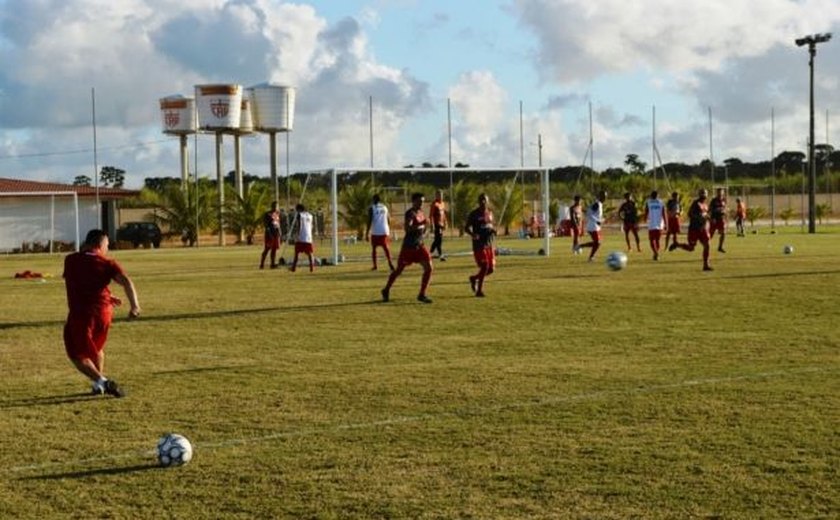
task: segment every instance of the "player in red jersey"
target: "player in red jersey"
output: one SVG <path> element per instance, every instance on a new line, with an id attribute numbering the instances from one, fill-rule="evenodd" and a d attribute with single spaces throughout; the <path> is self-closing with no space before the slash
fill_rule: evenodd
<path id="1" fill-rule="evenodd" d="M 260 269 L 264 269 L 266 257 L 270 252 L 270 268 L 273 269 L 277 268 L 276 259 L 276 254 L 280 243 L 281 227 L 280 214 L 278 210 L 278 204 L 275 200 L 271 205 L 271 209 L 263 214 L 264 238 L 264 249 L 261 255 Z"/>
<path id="2" fill-rule="evenodd" d="M 670 199 L 666 203 L 666 212 L 667 218 L 665 247 L 669 249 L 669 240 L 673 235 L 673 243 L 676 244 L 679 242 L 677 238 L 681 231 L 680 225 L 680 221 L 682 210 L 678 192 L 673 192 Z"/>
<path id="3" fill-rule="evenodd" d="M 725 253 L 723 247 L 726 231 L 726 209 L 727 203 L 723 188 L 717 188 L 715 197 L 710 200 L 709 207 L 710 216 L 709 221 L 709 231 L 710 239 L 714 237 L 716 231 L 719 232 L 719 237 L 718 252 Z"/>
<path id="4" fill-rule="evenodd" d="M 578 246 L 580 242 L 580 238 L 583 233 L 583 209 L 581 205 L 581 195 L 575 195 L 573 204 L 569 209 L 570 231 L 573 240 L 572 247 L 572 252 L 575 254 L 579 254 L 579 250 Z"/>
<path id="5" fill-rule="evenodd" d="M 706 189 L 701 189 L 698 194 L 698 198 L 692 202 L 688 213 L 689 219 L 688 244 L 682 244 L 672 243 L 669 247 L 669 252 L 679 248 L 689 251 L 693 251 L 698 241 L 703 245 L 703 271 L 713 271 L 709 263 L 710 237 L 707 225 L 709 218 L 709 208 L 707 202 L 708 193 Z"/>
<path id="6" fill-rule="evenodd" d="M 395 281 L 402 273 L 405 268 L 414 263 L 420 263 L 423 268 L 420 291 L 416 299 L 423 303 L 432 303 L 431 299 L 425 295 L 430 281 L 433 269 L 431 256 L 423 241 L 428 221 L 422 209 L 425 199 L 421 193 L 414 193 L 411 198 L 412 206 L 405 214 L 404 226 L 405 232 L 396 270 L 391 273 L 385 286 L 381 291 L 383 301 L 387 303 L 390 299 L 390 290 Z"/>
<path id="7" fill-rule="evenodd" d="M 136 290 L 132 282 L 117 262 L 106 257 L 110 240 L 104 231 L 96 229 L 88 233 L 83 247 L 80 251 L 69 255 L 64 260 L 64 274 L 69 312 L 63 335 L 67 355 L 77 369 L 93 382 L 92 390 L 94 394 L 106 393 L 120 398 L 125 394 L 114 380 L 106 378 L 104 374 L 104 349 L 113 314 L 112 307 L 121 305 L 121 300 L 111 295 L 108 286 L 112 280 L 123 287 L 130 303 L 129 318 L 139 317 L 140 311 Z"/>
<path id="8" fill-rule="evenodd" d="M 496 233 L 492 211 L 489 209 L 487 195 L 483 193 L 478 196 L 478 207 L 470 212 L 464 229 L 466 233 L 472 237 L 472 245 L 474 258 L 479 270 L 476 274 L 469 277 L 470 285 L 476 297 L 484 297 L 483 286 L 485 277 L 493 273 L 495 269 L 495 258 L 493 248 L 493 239 Z"/>
<path id="9" fill-rule="evenodd" d="M 437 250 L 438 256 L 436 257 L 443 261 L 447 260 L 442 252 L 443 232 L 445 230 L 447 222 L 445 204 L 442 199 L 443 195 L 442 190 L 436 190 L 435 195 L 435 199 L 430 206 L 430 218 L 432 223 L 434 236 L 433 242 L 430 248 L 431 255 Z"/>

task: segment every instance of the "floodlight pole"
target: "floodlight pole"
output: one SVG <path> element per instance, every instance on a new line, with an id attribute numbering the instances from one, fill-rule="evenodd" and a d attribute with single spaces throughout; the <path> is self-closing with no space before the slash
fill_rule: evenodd
<path id="1" fill-rule="evenodd" d="M 810 95 L 809 119 L 808 170 L 808 207 L 809 220 L 808 231 L 811 235 L 816 232 L 816 203 L 815 199 L 816 191 L 815 143 L 814 91 L 814 61 L 816 54 L 816 45 L 831 40 L 831 33 L 811 35 L 794 40 L 797 46 L 803 46 L 807 45 L 809 53 Z"/>

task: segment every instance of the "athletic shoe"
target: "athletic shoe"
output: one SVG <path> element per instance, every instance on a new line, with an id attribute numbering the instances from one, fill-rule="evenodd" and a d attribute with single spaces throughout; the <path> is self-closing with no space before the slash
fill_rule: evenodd
<path id="1" fill-rule="evenodd" d="M 718 252 L 722 253 L 726 253 L 726 251 L 722 248 L 718 248 Z"/>
<path id="2" fill-rule="evenodd" d="M 104 392 L 117 398 L 120 398 L 125 396 L 124 392 L 114 380 L 108 380 L 104 383 Z"/>
<path id="3" fill-rule="evenodd" d="M 476 292 L 475 296 L 478 297 L 483 297 L 481 298 L 485 297 L 485 294 L 482 292 Z"/>
<path id="4" fill-rule="evenodd" d="M 668 252 L 673 251 L 677 249 L 678 245 L 677 243 L 672 243 L 668 248 Z"/>
<path id="5" fill-rule="evenodd" d="M 654 261 L 658 261 L 659 257 L 658 253 L 656 252 L 654 252 L 653 259 Z"/>
<path id="6" fill-rule="evenodd" d="M 432 300 L 425 295 L 418 295 L 417 300 L 419 302 L 428 304 L 432 303 Z"/>
<path id="7" fill-rule="evenodd" d="M 387 289 L 382 289 L 381 292 L 383 302 L 388 302 L 389 300 L 389 290 Z"/>
<path id="8" fill-rule="evenodd" d="M 470 276 L 469 279 L 470 287 L 472 292 L 475 293 L 476 291 L 476 285 L 477 281 L 475 277 L 474 276 Z"/>
<path id="9" fill-rule="evenodd" d="M 101 385 L 96 384 L 98 383 L 93 383 L 92 385 L 92 389 L 91 391 L 92 395 L 102 395 L 104 392 L 104 387 Z"/>
<path id="10" fill-rule="evenodd" d="M 703 269 L 703 271 L 713 271 L 713 268 L 710 266 L 704 266 Z"/>

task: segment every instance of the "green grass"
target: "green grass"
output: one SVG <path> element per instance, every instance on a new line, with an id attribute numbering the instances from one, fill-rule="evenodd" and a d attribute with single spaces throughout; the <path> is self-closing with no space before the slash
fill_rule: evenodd
<path id="1" fill-rule="evenodd" d="M 124 400 L 86 397 L 88 385 L 65 358 L 60 335 L 66 310 L 60 255 L 0 257 L 0 447 L 0 518 L 828 518 L 840 513 L 840 303 L 840 246 L 837 233 L 728 237 L 727 255 L 713 255 L 714 273 L 701 273 L 700 253 L 672 252 L 656 264 L 645 254 L 632 253 L 626 270 L 612 273 L 601 262 L 607 252 L 621 248 L 618 233 L 610 230 L 598 264 L 568 254 L 569 239 L 553 239 L 551 257 L 502 256 L 481 300 L 472 297 L 466 279 L 475 269 L 467 256 L 436 264 L 428 306 L 415 302 L 420 268 L 412 267 L 395 283 L 390 304 L 377 302 L 386 274 L 360 262 L 319 269 L 316 273 L 257 270 L 259 247 L 113 251 L 137 284 L 144 316 L 129 323 L 122 308 L 110 332 L 106 370 L 130 392 Z M 176 470 L 157 468 L 152 452 L 158 436 L 170 430 L 186 435 L 196 447 L 193 462 Z M 27 269 L 56 275 L 45 282 L 13 280 L 13 273 Z M 507 241 L 502 246 L 535 250 L 542 241 Z M 782 255 L 783 244 L 794 244 L 794 255 Z"/>

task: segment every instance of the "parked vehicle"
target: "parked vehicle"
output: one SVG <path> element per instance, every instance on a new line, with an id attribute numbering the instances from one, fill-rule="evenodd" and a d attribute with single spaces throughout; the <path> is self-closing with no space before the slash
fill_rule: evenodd
<path id="1" fill-rule="evenodd" d="M 135 248 L 141 245 L 145 247 L 153 246 L 155 248 L 160 247 L 162 236 L 161 230 L 157 224 L 150 222 L 127 222 L 120 227 L 117 231 L 117 242 L 130 242 Z"/>

